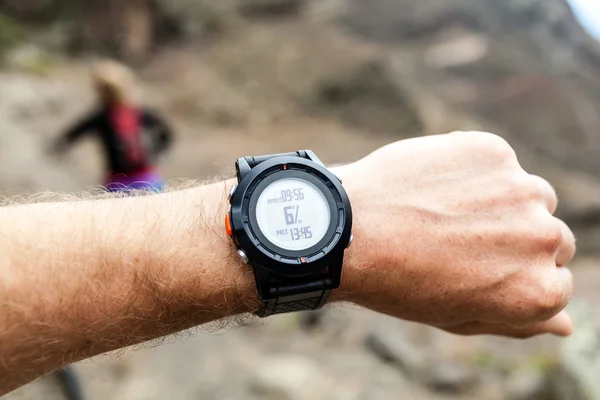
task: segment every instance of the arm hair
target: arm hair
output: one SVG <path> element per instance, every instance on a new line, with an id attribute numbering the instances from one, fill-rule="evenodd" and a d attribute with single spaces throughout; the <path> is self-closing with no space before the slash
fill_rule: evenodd
<path id="1" fill-rule="evenodd" d="M 226 194 L 233 183 L 229 180 L 201 185 L 191 181 L 170 182 L 168 192 L 150 196 L 144 191 L 116 194 L 98 189 L 78 194 L 43 193 L 0 199 L 0 343 L 0 395 L 67 364 L 99 354 L 158 339 L 207 323 L 211 329 L 246 323 L 250 312 L 259 308 L 251 270 L 238 265 L 229 240 L 223 233 L 221 218 L 227 210 Z"/>

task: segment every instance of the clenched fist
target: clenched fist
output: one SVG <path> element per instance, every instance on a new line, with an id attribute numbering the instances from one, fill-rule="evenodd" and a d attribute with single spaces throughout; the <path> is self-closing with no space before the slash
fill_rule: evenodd
<path id="1" fill-rule="evenodd" d="M 553 216 L 557 205 L 556 193 L 548 182 L 523 170 L 513 150 L 505 140 L 493 134 L 476 132 L 460 132 L 401 141 L 381 148 L 358 162 L 336 169 L 352 201 L 355 221 L 353 244 L 347 253 L 341 290 L 336 299 L 350 301 L 377 311 L 405 319 L 428 324 L 459 334 L 495 334 L 525 338 L 542 332 L 568 336 L 572 330 L 570 318 L 562 311 L 572 295 L 573 281 L 571 273 L 565 266 L 575 254 L 574 235 L 563 222 Z"/>

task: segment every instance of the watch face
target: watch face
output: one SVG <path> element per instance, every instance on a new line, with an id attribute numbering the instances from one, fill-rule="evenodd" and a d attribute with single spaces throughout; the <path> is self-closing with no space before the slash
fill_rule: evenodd
<path id="1" fill-rule="evenodd" d="M 316 245 L 325 235 L 328 230 L 331 221 L 330 209 L 325 196 L 317 187 L 308 181 L 300 178 L 284 178 L 276 181 L 267 186 L 259 196 L 256 206 L 256 218 L 260 231 L 273 244 L 284 249 L 294 251 L 301 251 Z"/>

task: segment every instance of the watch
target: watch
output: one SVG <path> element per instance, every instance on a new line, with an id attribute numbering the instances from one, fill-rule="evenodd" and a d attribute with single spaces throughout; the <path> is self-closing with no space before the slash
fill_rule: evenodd
<path id="1" fill-rule="evenodd" d="M 351 204 L 339 178 L 326 168 L 311 150 L 301 150 L 297 152 L 239 158 L 235 163 L 238 183 L 229 194 L 230 210 L 225 217 L 226 234 L 231 237 L 241 259 L 253 269 L 259 298 L 264 305 L 256 314 L 262 317 L 294 311 L 318 309 L 324 305 L 331 291 L 340 286 L 344 251 L 352 242 L 352 215 Z"/>

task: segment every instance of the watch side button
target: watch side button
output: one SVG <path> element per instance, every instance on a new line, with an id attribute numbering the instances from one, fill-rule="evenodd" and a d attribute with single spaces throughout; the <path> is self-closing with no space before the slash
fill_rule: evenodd
<path id="1" fill-rule="evenodd" d="M 242 250 L 238 250 L 237 252 L 240 258 L 243 263 L 247 264 L 249 263 L 249 259 L 245 252 Z"/>
<path id="2" fill-rule="evenodd" d="M 353 234 L 351 233 L 348 243 L 346 247 L 347 248 L 349 248 L 351 245 L 353 241 Z"/>
<path id="3" fill-rule="evenodd" d="M 232 198 L 238 186 L 239 185 L 233 185 L 228 194 L 228 201 L 232 202 L 231 201 L 231 197 Z"/>
<path id="4" fill-rule="evenodd" d="M 231 237 L 232 235 L 233 237 L 233 232 L 230 219 L 230 215 L 228 212 L 225 216 L 225 229 L 227 236 Z"/>

